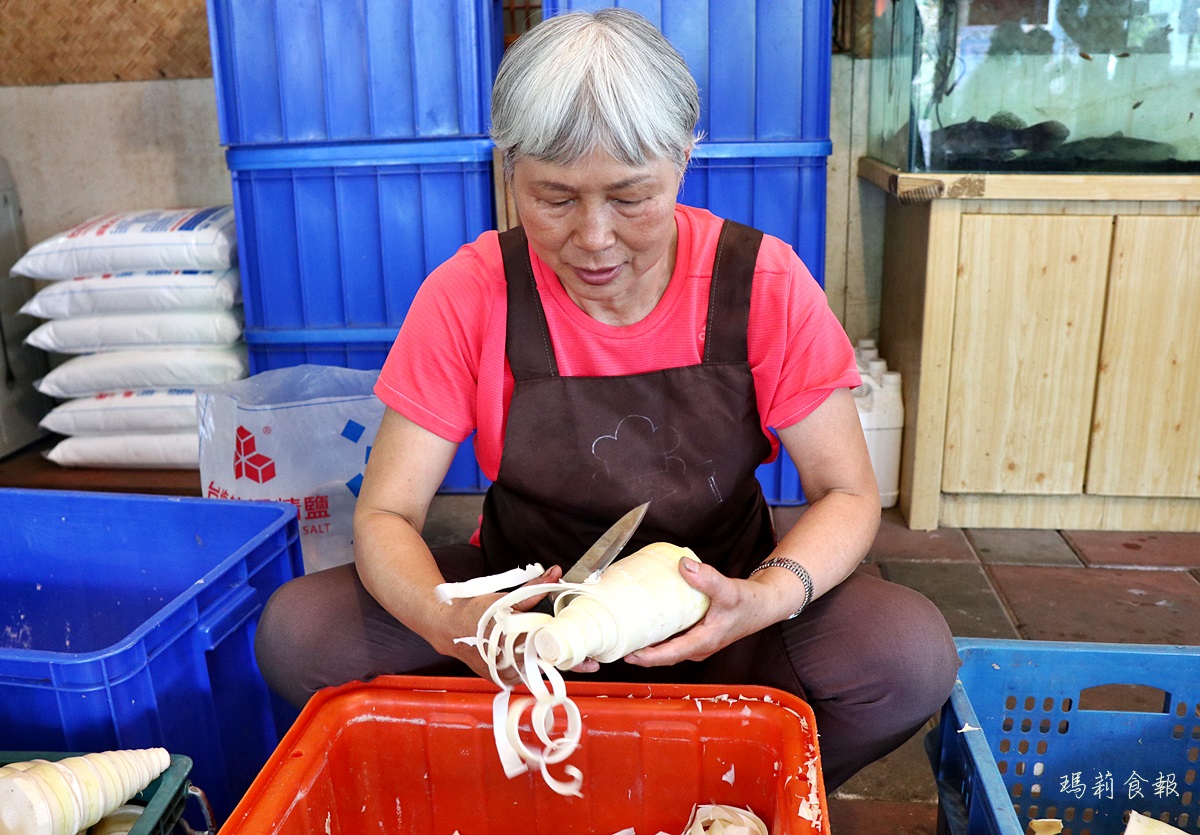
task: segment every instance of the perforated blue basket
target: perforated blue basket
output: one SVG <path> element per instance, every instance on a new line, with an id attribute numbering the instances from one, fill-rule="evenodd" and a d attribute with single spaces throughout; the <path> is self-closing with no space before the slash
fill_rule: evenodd
<path id="1" fill-rule="evenodd" d="M 1064 835 L 1120 835 L 1131 809 L 1189 832 L 1200 832 L 1200 647 L 960 639 L 957 646 L 964 665 L 930 743 L 930 756 L 939 785 L 939 833 L 1013 835 L 1026 832 L 1031 819 L 1062 818 Z"/>

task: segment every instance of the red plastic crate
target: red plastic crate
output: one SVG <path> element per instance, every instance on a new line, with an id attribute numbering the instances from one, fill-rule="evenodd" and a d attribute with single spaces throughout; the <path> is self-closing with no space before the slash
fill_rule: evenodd
<path id="1" fill-rule="evenodd" d="M 497 757 L 490 718 L 495 687 L 481 679 L 384 676 L 368 684 L 355 683 L 319 692 L 308 704 L 221 830 L 221 835 L 269 832 L 280 835 L 321 832 L 441 835 L 569 835 L 574 832 L 607 835 L 628 827 L 645 834 L 682 831 L 695 803 L 716 803 L 751 808 L 775 835 L 828 832 L 824 787 L 817 759 L 814 787 L 806 777 L 818 752 L 815 723 L 809 705 L 789 694 L 765 687 L 619 684 L 573 681 L 568 687 L 584 718 L 581 746 L 568 761 L 583 770 L 583 797 L 562 797 L 552 792 L 536 772 L 507 780 Z M 805 803 L 820 812 L 815 824 L 798 814 Z"/>

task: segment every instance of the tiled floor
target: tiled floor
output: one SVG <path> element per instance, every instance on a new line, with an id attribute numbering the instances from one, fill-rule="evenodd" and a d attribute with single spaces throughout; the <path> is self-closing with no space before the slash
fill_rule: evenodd
<path id="1" fill-rule="evenodd" d="M 922 532 L 909 530 L 897 510 L 884 510 L 883 524 L 862 569 L 919 590 L 940 607 L 956 637 L 1169 644 L 1200 644 L 1200 533 L 1149 533 L 975 529 Z M 932 835 L 936 830 L 937 804 L 933 776 L 921 743 L 922 732 L 896 751 L 863 771 L 829 798 L 832 835 Z M 427 523 L 426 534 L 433 541 L 456 541 L 477 522 L 481 496 L 438 496 Z M 774 508 L 776 526 L 781 533 L 794 524 L 804 508 Z"/>

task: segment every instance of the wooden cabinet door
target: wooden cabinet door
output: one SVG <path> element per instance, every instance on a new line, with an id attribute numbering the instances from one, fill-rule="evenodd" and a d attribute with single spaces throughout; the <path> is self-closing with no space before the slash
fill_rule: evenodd
<path id="1" fill-rule="evenodd" d="M 1099 371 L 1091 454 L 1085 490 L 1090 493 L 1121 496 L 1200 497 L 1200 218 L 1177 216 L 1121 216 L 1117 220 Z"/>
<path id="2" fill-rule="evenodd" d="M 1109 215 L 1072 215 L 964 214 L 961 222 L 942 485 L 944 492 L 1051 494 L 1077 494 L 1083 491 L 1113 220 Z"/>

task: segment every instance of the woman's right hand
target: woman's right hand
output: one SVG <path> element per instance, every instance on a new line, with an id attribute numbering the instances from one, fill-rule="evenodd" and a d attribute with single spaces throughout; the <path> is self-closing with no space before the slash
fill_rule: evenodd
<path id="1" fill-rule="evenodd" d="M 474 645 L 480 619 L 491 605 L 503 595 L 490 594 L 476 597 L 455 599 L 446 609 L 446 613 L 439 621 L 436 634 L 426 636 L 433 648 L 441 654 L 459 659 L 483 679 L 492 680 L 490 671 L 479 647 Z M 523 585 L 532 585 L 557 582 L 562 576 L 562 568 L 555 565 Z M 502 683 L 511 686 L 521 682 L 513 668 L 500 671 Z M 513 607 L 514 611 L 529 611 L 545 596 L 539 595 L 525 600 Z M 482 631 L 485 637 L 490 633 L 492 625 L 488 623 Z M 470 637 L 470 642 L 454 640 Z"/>

